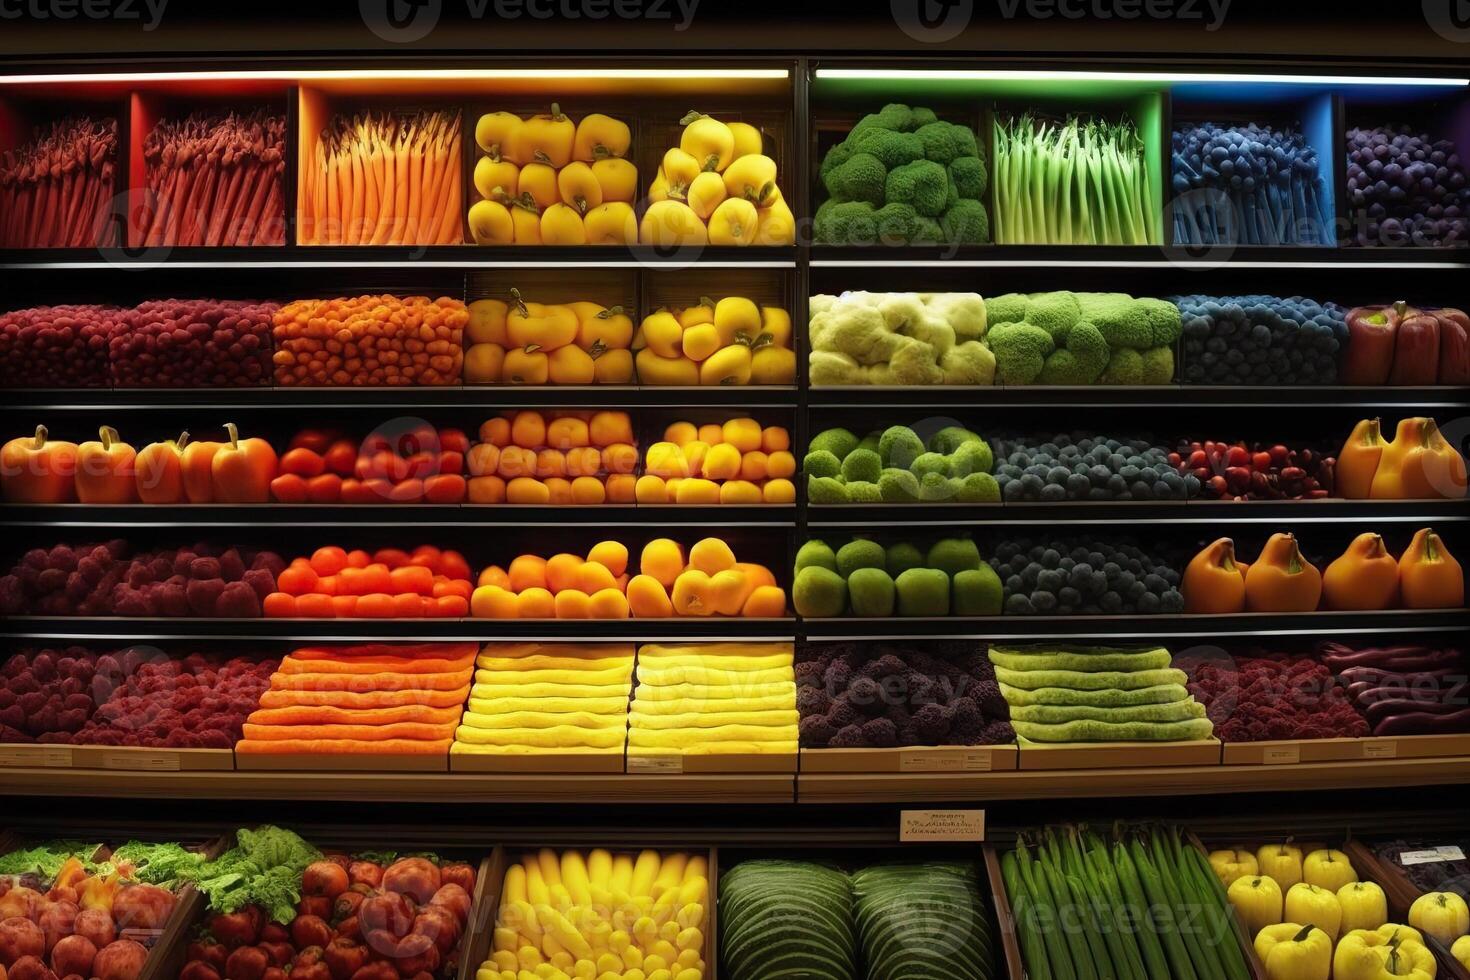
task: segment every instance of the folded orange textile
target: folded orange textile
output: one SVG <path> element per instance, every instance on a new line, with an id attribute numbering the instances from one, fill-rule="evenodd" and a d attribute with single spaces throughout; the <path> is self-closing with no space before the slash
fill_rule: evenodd
<path id="1" fill-rule="evenodd" d="M 377 741 L 406 739 L 425 740 L 452 739 L 458 725 L 456 721 L 442 724 L 427 724 L 408 722 L 381 725 L 367 724 L 332 724 L 264 725 L 246 723 L 241 727 L 245 740 L 294 740 L 333 739 L 363 741 Z"/>
<path id="2" fill-rule="evenodd" d="M 272 675 L 270 685 L 272 690 L 326 692 L 348 691 L 360 693 L 377 691 L 450 690 L 468 686 L 473 676 L 473 667 L 458 671 L 424 674 L 406 674 L 394 672 L 358 673 L 316 673 L 286 674 L 278 672 Z"/>
<path id="3" fill-rule="evenodd" d="M 363 741 L 344 739 L 304 739 L 257 740 L 246 739 L 236 743 L 235 752 L 246 754 L 328 754 L 343 755 L 347 754 L 392 755 L 447 755 L 453 739 L 430 740 L 408 739 L 392 739 L 376 741 Z"/>
<path id="4" fill-rule="evenodd" d="M 282 659 L 278 670 L 283 673 L 368 673 L 397 672 L 407 674 L 441 673 L 472 668 L 474 664 L 474 655 L 452 660 L 425 658 L 366 658 L 353 660 L 299 659 L 293 654 Z"/>
<path id="5" fill-rule="evenodd" d="M 289 708 L 299 706 L 322 706 L 349 709 L 378 709 L 407 706 L 421 706 L 431 708 L 454 708 L 457 712 L 467 699 L 470 689 L 468 684 L 448 690 L 435 690 L 416 688 L 354 692 L 342 690 L 314 690 L 296 689 L 296 684 L 288 684 L 285 689 L 265 691 L 260 698 L 260 708 L 265 709 Z M 294 680 L 301 675 L 292 675 Z"/>
<path id="6" fill-rule="evenodd" d="M 285 707 L 257 709 L 246 719 L 247 723 L 259 725 L 310 725 L 333 724 L 382 725 L 408 722 L 430 724 L 458 724 L 463 708 L 459 705 L 438 708 L 413 704 L 394 706 L 357 708 L 315 705 L 297 705 Z"/>
<path id="7" fill-rule="evenodd" d="M 377 643 L 343 646 L 304 647 L 293 651 L 290 656 L 300 659 L 320 660 L 324 659 L 385 658 L 411 659 L 422 657 L 456 660 L 466 656 L 473 657 L 477 654 L 479 647 L 477 643 L 439 643 L 430 642 L 413 644 L 391 644 Z"/>

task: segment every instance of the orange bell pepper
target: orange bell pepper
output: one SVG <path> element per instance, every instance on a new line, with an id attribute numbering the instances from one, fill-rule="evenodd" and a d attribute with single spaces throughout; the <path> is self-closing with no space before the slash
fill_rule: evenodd
<path id="1" fill-rule="evenodd" d="M 82 443 L 78 448 L 75 482 L 78 500 L 83 503 L 118 504 L 138 502 L 135 476 L 136 452 L 132 446 L 121 441 L 116 430 L 108 425 L 99 428 L 99 439 Z"/>
<path id="2" fill-rule="evenodd" d="M 1323 575 L 1323 593 L 1327 608 L 1337 610 L 1381 610 L 1397 608 L 1399 593 L 1399 564 L 1387 550 L 1380 534 L 1369 532 L 1356 537 L 1342 555 L 1329 564 Z"/>
<path id="3" fill-rule="evenodd" d="M 264 503 L 270 500 L 270 483 L 277 476 L 278 460 L 275 451 L 266 440 L 259 438 L 240 439 L 237 427 L 233 422 L 225 425 L 230 443 L 221 446 L 211 461 L 211 468 L 214 496 L 217 501 L 225 503 Z"/>
<path id="4" fill-rule="evenodd" d="M 167 504 L 184 502 L 186 497 L 183 479 L 182 455 L 188 443 L 189 433 L 184 430 L 178 439 L 152 443 L 146 446 L 138 453 L 136 463 L 136 479 L 138 496 L 145 503 Z"/>
<path id="5" fill-rule="evenodd" d="M 62 503 L 76 501 L 75 479 L 78 448 L 74 443 L 48 440 L 48 429 L 43 425 L 37 425 L 34 435 L 8 440 L 0 450 L 0 487 L 5 501 L 19 503 Z"/>
<path id="6" fill-rule="evenodd" d="M 1302 556 L 1294 536 L 1288 533 L 1276 533 L 1268 540 L 1257 562 L 1249 566 L 1245 576 L 1246 610 L 1252 612 L 1305 612 L 1317 610 L 1320 601 L 1322 588 L 1322 574 Z"/>
<path id="7" fill-rule="evenodd" d="M 1229 538 L 1220 538 L 1200 551 L 1189 563 L 1181 579 L 1186 613 L 1211 614 L 1241 613 L 1245 608 L 1245 584 L 1246 566 L 1236 562 L 1233 541 Z"/>
<path id="8" fill-rule="evenodd" d="M 222 442 L 192 441 L 185 446 L 181 455 L 181 476 L 187 502 L 194 504 L 215 502 L 212 465 L 214 457 L 222 447 Z"/>
<path id="9" fill-rule="evenodd" d="M 1411 609 L 1458 608 L 1464 606 L 1464 580 L 1461 566 L 1445 547 L 1441 538 L 1428 527 L 1417 532 L 1398 563 L 1400 589 L 1403 605 Z"/>
<path id="10" fill-rule="evenodd" d="M 1400 487 L 1405 498 L 1412 499 L 1462 498 L 1466 495 L 1467 479 L 1465 460 L 1449 441 L 1445 439 L 1434 420 L 1426 418 L 1414 420 L 1419 423 L 1416 443 L 1410 445 L 1402 460 L 1400 471 Z"/>
<path id="11" fill-rule="evenodd" d="M 1354 428 L 1338 456 L 1335 471 L 1335 485 L 1338 492 L 1344 499 L 1368 499 L 1371 493 L 1374 480 L 1386 444 L 1382 438 L 1379 418 L 1361 420 Z"/>

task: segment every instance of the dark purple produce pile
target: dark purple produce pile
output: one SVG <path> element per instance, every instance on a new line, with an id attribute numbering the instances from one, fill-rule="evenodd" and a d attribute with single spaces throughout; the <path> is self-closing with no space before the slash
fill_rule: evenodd
<path id="1" fill-rule="evenodd" d="M 1372 245 L 1463 246 L 1470 242 L 1470 186 L 1453 142 L 1432 139 L 1426 134 L 1416 134 L 1408 126 L 1384 126 L 1373 128 L 1352 128 L 1347 135 L 1347 198 L 1350 221 L 1348 243 L 1367 246 Z"/>
<path id="2" fill-rule="evenodd" d="M 1366 718 L 1374 736 L 1394 736 L 1461 733 L 1470 732 L 1470 663 L 1461 649 L 1408 645 L 1354 648 L 1328 642 L 1320 647 L 1320 657 Z"/>
<path id="3" fill-rule="evenodd" d="M 1470 897 L 1470 861 L 1465 857 L 1445 859 L 1447 850 L 1457 848 L 1462 855 L 1470 856 L 1470 836 L 1452 836 L 1435 840 L 1395 840 L 1371 845 L 1379 860 L 1396 867 L 1422 892 L 1437 891 L 1452 891 L 1464 897 Z M 1442 850 L 1434 859 L 1427 860 L 1429 851 Z M 1410 863 L 1405 864 L 1402 859 L 1405 854 L 1411 855 Z"/>

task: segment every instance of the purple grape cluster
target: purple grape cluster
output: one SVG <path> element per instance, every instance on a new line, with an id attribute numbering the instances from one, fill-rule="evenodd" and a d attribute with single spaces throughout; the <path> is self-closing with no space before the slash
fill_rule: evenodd
<path id="1" fill-rule="evenodd" d="M 1470 188 L 1453 142 L 1446 140 L 1433 140 L 1426 134 L 1415 134 L 1406 126 L 1354 128 L 1347 133 L 1347 192 L 1352 242 L 1362 246 L 1381 245 L 1452 246 L 1470 242 Z"/>

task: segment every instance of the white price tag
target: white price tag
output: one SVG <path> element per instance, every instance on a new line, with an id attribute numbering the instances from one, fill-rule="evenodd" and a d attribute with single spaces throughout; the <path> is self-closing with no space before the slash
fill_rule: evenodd
<path id="1" fill-rule="evenodd" d="M 1400 864 L 1404 866 L 1465 860 L 1465 854 L 1459 846 L 1445 845 L 1427 850 L 1403 852 L 1399 856 Z"/>

